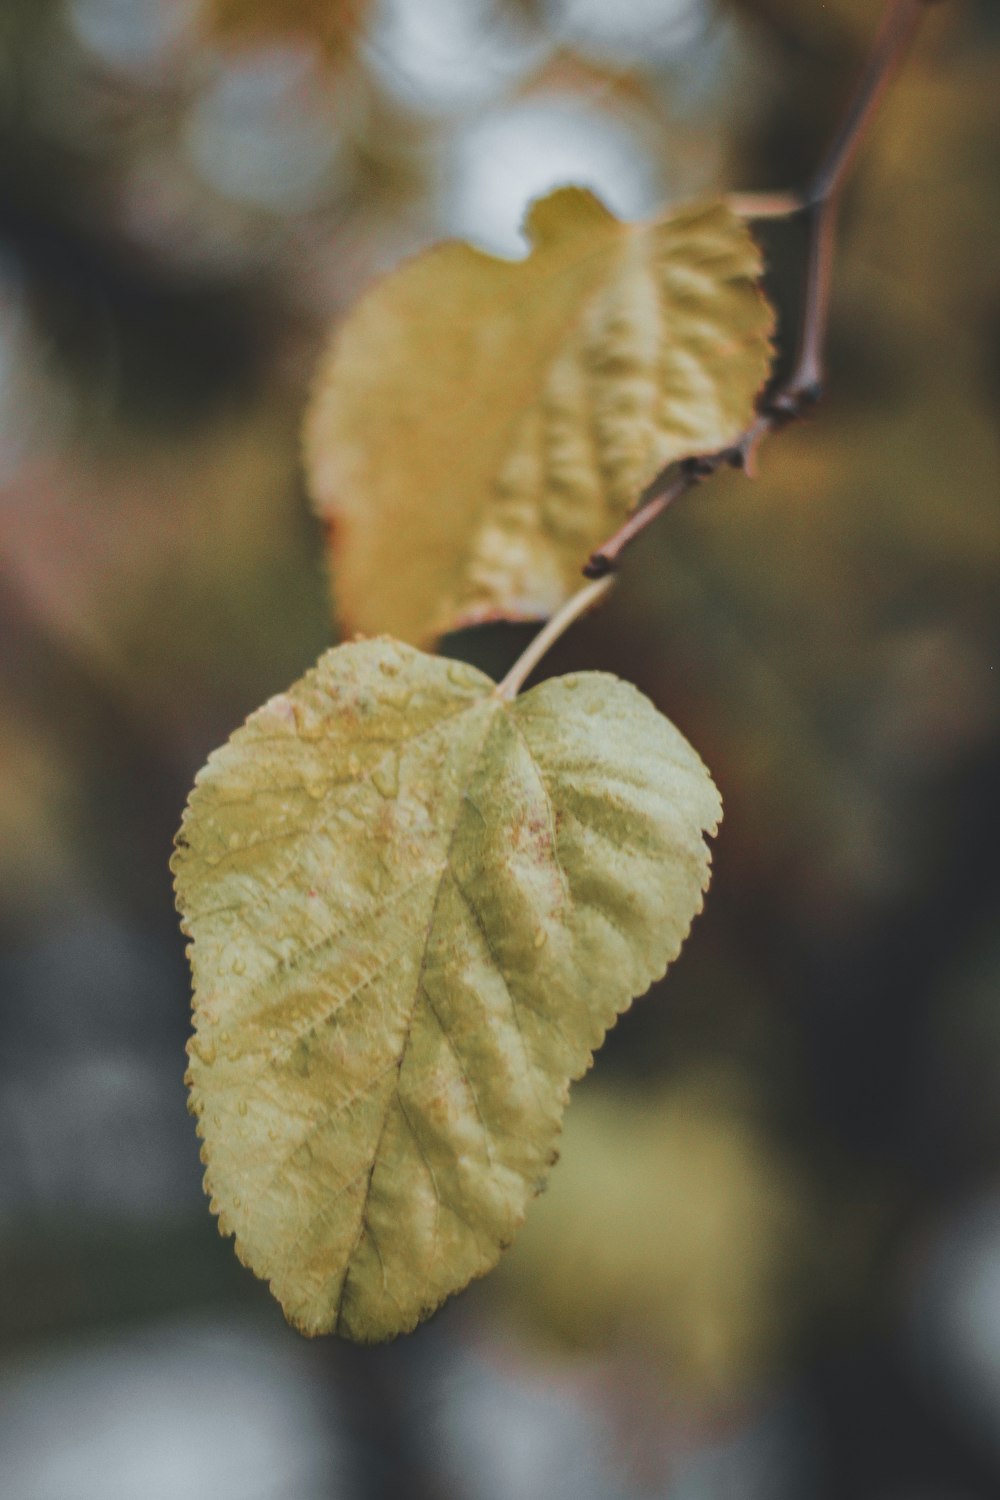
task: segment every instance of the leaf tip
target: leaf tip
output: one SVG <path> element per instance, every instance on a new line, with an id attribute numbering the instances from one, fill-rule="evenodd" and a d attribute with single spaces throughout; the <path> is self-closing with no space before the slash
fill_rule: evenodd
<path id="1" fill-rule="evenodd" d="M 566 184 L 529 203 L 522 222 L 522 232 L 531 247 L 535 249 L 556 243 L 570 236 L 615 222 L 615 217 L 596 194 L 588 188 Z"/>

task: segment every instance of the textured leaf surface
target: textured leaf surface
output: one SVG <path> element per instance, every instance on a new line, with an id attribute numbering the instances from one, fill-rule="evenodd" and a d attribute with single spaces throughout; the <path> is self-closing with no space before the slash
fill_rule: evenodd
<path id="1" fill-rule="evenodd" d="M 640 693 L 612 676 L 590 673 L 548 681 L 509 705 L 477 670 L 384 639 L 337 647 L 287 692 L 252 715 L 201 772 L 182 825 L 174 866 L 196 989 L 189 1079 L 213 1206 L 242 1259 L 270 1283 L 290 1320 L 308 1334 L 333 1330 L 368 1341 L 409 1329 L 442 1299 L 494 1265 L 552 1164 L 569 1082 L 583 1073 L 615 1017 L 660 974 L 678 951 L 708 883 L 709 857 L 702 835 L 721 815 L 717 793 L 697 754 Z"/>
<path id="2" fill-rule="evenodd" d="M 331 524 L 333 579 L 338 608 L 349 627 L 424 642 L 455 626 L 493 617 L 533 618 L 550 614 L 578 584 L 582 563 L 634 506 L 645 486 L 671 461 L 726 445 L 745 427 L 769 367 L 772 314 L 756 287 L 761 258 L 745 227 L 721 201 L 685 208 L 651 224 L 623 225 L 585 190 L 568 187 L 533 205 L 526 227 L 533 249 L 524 261 L 499 260 L 458 242 L 443 245 L 414 260 L 372 290 L 340 330 L 320 371 L 306 426 L 307 467 L 319 513 Z"/>

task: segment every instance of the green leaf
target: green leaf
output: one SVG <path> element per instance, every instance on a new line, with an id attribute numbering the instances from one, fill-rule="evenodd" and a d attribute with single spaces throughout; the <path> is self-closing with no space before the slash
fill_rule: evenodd
<path id="1" fill-rule="evenodd" d="M 552 1165 L 569 1082 L 584 1073 L 614 1018 L 675 958 L 708 885 L 709 857 L 701 832 L 715 830 L 721 806 L 708 772 L 675 728 L 634 688 L 607 674 L 588 673 L 547 681 L 511 704 L 477 670 L 383 639 L 336 647 L 287 692 L 255 712 L 200 773 L 178 837 L 174 868 L 196 989 L 189 1079 L 213 1208 L 241 1258 L 271 1284 L 289 1319 L 307 1334 L 334 1330 L 367 1342 L 410 1329 L 444 1298 L 496 1264 Z"/>

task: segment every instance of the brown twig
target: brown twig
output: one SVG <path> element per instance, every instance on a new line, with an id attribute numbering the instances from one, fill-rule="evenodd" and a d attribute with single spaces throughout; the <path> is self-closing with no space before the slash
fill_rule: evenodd
<path id="1" fill-rule="evenodd" d="M 776 388 L 765 393 L 753 422 L 733 443 L 718 451 L 693 457 L 657 476 L 642 494 L 636 508 L 622 526 L 590 558 L 583 570 L 586 578 L 602 578 L 616 571 L 626 548 L 674 502 L 723 467 L 736 467 L 753 477 L 758 449 L 764 437 L 796 420 L 816 404 L 822 393 L 831 280 L 841 190 L 882 98 L 899 70 L 925 9 L 934 0 L 890 0 L 867 63 L 828 152 L 812 180 L 802 193 L 735 197 L 730 204 L 742 216 L 763 218 L 800 217 L 808 235 L 807 262 L 798 344 L 791 374 Z"/>

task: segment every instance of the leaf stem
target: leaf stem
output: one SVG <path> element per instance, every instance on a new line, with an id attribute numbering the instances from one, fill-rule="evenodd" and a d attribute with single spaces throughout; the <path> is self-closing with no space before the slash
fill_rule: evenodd
<path id="1" fill-rule="evenodd" d="M 505 700 L 514 700 L 526 680 L 551 648 L 576 621 L 599 603 L 614 585 L 615 578 L 608 576 L 586 585 L 575 593 L 535 636 L 495 690 L 496 696 Z"/>
<path id="2" fill-rule="evenodd" d="M 598 580 L 616 572 L 624 550 L 676 500 L 723 467 L 737 467 L 753 478 L 759 445 L 769 433 L 792 423 L 813 407 L 822 395 L 829 306 L 840 192 L 881 101 L 899 70 L 925 10 L 936 0 L 890 0 L 866 65 L 826 155 L 807 187 L 799 194 L 733 195 L 729 201 L 734 212 L 749 219 L 802 218 L 808 231 L 807 262 L 797 349 L 791 374 L 777 387 L 764 393 L 753 421 L 731 445 L 711 453 L 697 456 L 663 472 L 646 489 L 628 520 L 592 555 L 583 569 L 584 576 Z"/>

